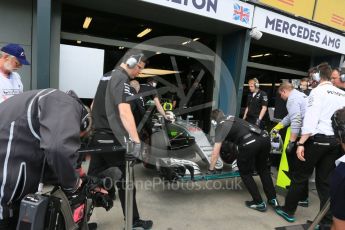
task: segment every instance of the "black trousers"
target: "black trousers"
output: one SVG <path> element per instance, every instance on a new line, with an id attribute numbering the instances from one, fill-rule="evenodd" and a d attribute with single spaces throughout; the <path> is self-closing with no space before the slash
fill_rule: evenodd
<path id="1" fill-rule="evenodd" d="M 335 138 L 319 137 L 319 135 L 315 135 L 307 140 L 305 144 L 304 155 L 305 161 L 296 160 L 295 170 L 292 174 L 292 181 L 287 195 L 285 201 L 284 210 L 291 214 L 294 214 L 297 208 L 298 202 L 302 198 L 305 186 L 306 183 L 313 172 L 314 168 L 316 169 L 315 181 L 318 194 L 320 201 L 320 209 L 323 207 L 330 195 L 329 184 L 329 175 L 335 167 L 335 160 L 340 157 L 340 148 Z M 331 215 L 330 211 L 321 222 L 326 224 L 331 222 Z"/>
<path id="2" fill-rule="evenodd" d="M 296 147 L 292 149 L 291 153 L 287 154 L 286 155 L 288 163 L 289 169 L 288 176 L 292 181 L 292 175 L 295 170 L 296 166 L 296 162 L 300 160 L 297 157 L 296 150 L 297 152 L 297 146 L 294 146 Z M 309 193 L 309 181 L 308 179 L 305 183 L 303 192 L 302 192 L 300 201 L 306 201 L 304 200 L 308 199 Z"/>
<path id="3" fill-rule="evenodd" d="M 118 196 L 120 200 L 122 209 L 124 215 L 125 217 L 125 196 L 126 190 L 125 171 L 125 164 L 124 153 L 109 152 L 105 153 L 96 153 L 90 156 L 92 157 L 90 162 L 88 174 L 95 176 L 110 167 L 117 167 L 121 170 L 122 175 L 121 179 L 117 182 L 116 181 L 116 186 L 118 190 Z M 108 134 L 95 134 L 92 142 L 94 146 L 105 147 L 98 144 L 97 140 L 105 140 L 114 139 L 115 143 L 117 142 L 113 136 Z M 133 221 L 137 220 L 140 218 L 137 206 L 136 197 L 136 189 L 134 185 L 133 196 Z"/>
<path id="4" fill-rule="evenodd" d="M 253 134 L 253 136 L 243 141 L 238 146 L 239 153 L 237 161 L 241 178 L 244 184 L 255 202 L 261 202 L 263 201 L 257 186 L 252 176 L 254 165 L 259 175 L 266 196 L 268 200 L 276 198 L 276 193 L 271 176 L 270 169 L 268 165 L 269 154 L 271 147 L 270 140 L 268 136 L 264 137 L 260 135 Z M 252 142 L 253 143 L 247 144 L 246 143 Z"/>
<path id="5" fill-rule="evenodd" d="M 16 206 L 17 207 L 13 209 L 13 217 L 8 218 L 1 220 L 0 221 L 0 230 L 16 230 L 18 220 L 19 216 L 19 205 L 18 207 Z"/>

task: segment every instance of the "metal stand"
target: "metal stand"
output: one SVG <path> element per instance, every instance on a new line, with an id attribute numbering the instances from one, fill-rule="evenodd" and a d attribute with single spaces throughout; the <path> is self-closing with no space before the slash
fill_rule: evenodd
<path id="1" fill-rule="evenodd" d="M 126 161 L 125 178 L 126 182 L 125 203 L 125 230 L 132 230 L 133 222 L 133 203 L 134 177 L 134 166 L 133 161 Z M 133 143 L 130 141 L 126 143 L 126 150 L 127 152 L 131 152 L 133 148 Z"/>
<path id="2" fill-rule="evenodd" d="M 330 207 L 330 200 L 329 198 L 323 207 L 314 219 L 312 223 L 309 227 L 308 230 L 314 230 L 316 226 L 326 214 L 328 211 Z"/>
<path id="3" fill-rule="evenodd" d="M 134 187 L 133 180 L 133 171 L 134 171 L 132 162 L 130 161 L 126 161 L 126 183 L 125 204 L 125 208 L 126 216 L 125 214 L 126 223 L 125 230 L 130 230 L 132 229 L 133 221 L 133 191 Z"/>

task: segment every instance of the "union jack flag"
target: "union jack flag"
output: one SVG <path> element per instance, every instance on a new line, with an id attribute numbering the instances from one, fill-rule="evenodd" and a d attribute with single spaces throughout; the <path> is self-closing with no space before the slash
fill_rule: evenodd
<path id="1" fill-rule="evenodd" d="M 239 20 L 244 23 L 247 24 L 249 23 L 250 12 L 249 8 L 245 8 L 245 7 L 238 5 L 240 4 L 235 3 L 234 5 L 233 18 L 235 21 Z"/>

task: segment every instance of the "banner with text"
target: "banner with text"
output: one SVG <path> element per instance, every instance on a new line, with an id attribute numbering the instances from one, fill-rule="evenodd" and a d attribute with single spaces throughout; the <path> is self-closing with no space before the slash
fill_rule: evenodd
<path id="1" fill-rule="evenodd" d="M 315 11 L 314 18 L 313 20 L 315 21 L 334 28 L 344 31 L 345 29 L 345 1 L 343 0 L 318 0 L 318 2 Z"/>
<path id="2" fill-rule="evenodd" d="M 303 43 L 321 48 L 343 54 L 345 53 L 345 37 L 339 35 L 331 32 L 308 24 L 273 12 L 257 7 L 256 6 L 253 22 L 253 27 L 257 27 L 260 31 L 289 39 Z"/>
<path id="3" fill-rule="evenodd" d="M 251 27 L 252 23 L 253 14 L 254 6 L 240 1 L 232 0 L 140 0 L 146 2 L 160 5 L 195 14 L 219 20 L 249 28 Z"/>
<path id="4" fill-rule="evenodd" d="M 260 0 L 259 2 L 279 9 L 292 14 L 296 16 L 299 16 L 312 20 L 314 7 L 315 3 L 315 0 Z"/>

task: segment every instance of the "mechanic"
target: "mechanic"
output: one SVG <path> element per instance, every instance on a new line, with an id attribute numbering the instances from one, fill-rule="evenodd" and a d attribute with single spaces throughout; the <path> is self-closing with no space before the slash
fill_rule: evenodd
<path id="1" fill-rule="evenodd" d="M 287 126 L 291 125 L 291 130 L 290 139 L 285 151 L 288 162 L 289 170 L 289 178 L 294 171 L 295 162 L 297 159 L 296 152 L 297 148 L 296 143 L 302 127 L 302 124 L 305 113 L 307 98 L 305 94 L 296 90 L 292 84 L 288 82 L 283 82 L 278 89 L 278 91 L 282 99 L 287 101 L 286 107 L 287 107 L 288 114 L 272 129 L 271 133 L 277 132 Z M 309 190 L 308 181 L 306 181 L 303 195 L 301 199 L 298 204 L 304 207 L 308 207 L 309 203 L 308 198 L 308 192 Z"/>
<path id="2" fill-rule="evenodd" d="M 344 69 L 338 68 L 334 68 L 332 72 L 331 79 L 332 84 L 342 90 L 345 91 L 345 69 L 343 68 Z"/>
<path id="3" fill-rule="evenodd" d="M 330 206 L 333 217 L 333 223 L 332 230 L 341 230 L 345 229 L 345 208 L 344 210 L 345 204 L 345 157 L 344 155 L 336 161 L 336 166 L 335 170 L 331 173 L 330 188 L 330 197 L 331 201 Z M 341 144 L 343 153 L 345 153 L 345 107 L 336 111 L 332 118 L 332 125 L 336 136 Z"/>
<path id="4" fill-rule="evenodd" d="M 267 164 L 269 155 L 271 149 L 270 138 L 267 132 L 262 130 L 255 126 L 239 118 L 232 116 L 226 117 L 222 111 L 218 109 L 214 109 L 211 114 L 211 118 L 217 125 L 215 131 L 215 142 L 211 157 L 211 161 L 208 173 L 215 173 L 214 168 L 219 155 L 222 144 L 225 140 L 232 142 L 238 146 L 238 156 L 237 163 L 242 181 L 251 195 L 253 199 L 252 201 L 246 201 L 245 204 L 248 208 L 254 209 L 262 212 L 267 210 L 266 202 L 263 201 L 257 186 L 252 176 L 254 163 L 259 175 L 269 204 L 273 207 L 279 206 L 278 202 L 276 198 L 276 193 L 271 176 L 269 168 Z"/>
<path id="5" fill-rule="evenodd" d="M 132 96 L 133 97 L 129 98 L 129 102 L 131 106 L 131 111 L 132 109 L 133 114 L 136 124 L 136 126 L 138 126 L 142 120 L 145 114 L 145 103 L 143 97 L 137 95 L 140 89 L 140 85 L 138 81 L 136 80 L 131 80 L 130 83 L 131 88 L 130 88 Z"/>
<path id="6" fill-rule="evenodd" d="M 308 97 L 311 91 L 311 89 L 309 87 L 309 79 L 307 78 L 303 78 L 300 80 L 300 84 L 299 87 L 300 91 L 307 95 Z"/>
<path id="7" fill-rule="evenodd" d="M 99 147 L 125 146 L 127 140 L 130 139 L 135 142 L 136 155 L 140 151 L 141 143 L 137 130 L 134 118 L 128 98 L 132 96 L 129 82 L 137 76 L 145 66 L 146 58 L 139 50 L 129 50 L 124 56 L 119 66 L 116 66 L 114 70 L 104 75 L 101 79 L 98 86 L 93 103 L 92 110 L 94 122 L 94 134 L 92 142 L 92 146 Z M 114 166 L 119 167 L 122 173 L 122 177 L 120 181 L 116 183 L 123 212 L 125 216 L 125 194 L 126 190 L 125 173 L 125 164 L 126 160 L 133 161 L 137 157 L 125 152 L 110 152 L 101 153 L 92 155 L 89 168 L 89 174 L 96 175 L 102 171 Z M 153 222 L 150 220 L 141 220 L 139 214 L 136 201 L 136 190 L 134 186 L 133 197 L 133 228 L 151 229 Z"/>
<path id="8" fill-rule="evenodd" d="M 1 48 L 0 55 L 0 103 L 8 98 L 12 96 L 23 92 L 23 86 L 20 75 L 16 71 L 21 68 L 22 65 L 27 65 L 31 64 L 26 60 L 25 52 L 24 54 L 24 49 L 20 46 L 16 44 L 9 44 Z"/>
<path id="9" fill-rule="evenodd" d="M 50 178 L 54 177 L 65 192 L 72 193 L 80 186 L 81 182 L 75 168 L 77 163 L 78 155 L 77 151 L 80 147 L 80 136 L 84 135 L 90 127 L 90 115 L 82 104 L 78 97 L 72 92 L 67 94 L 56 89 L 38 90 L 28 91 L 7 100 L 0 105 L 0 114 L 1 118 L 0 123 L 0 167 L 1 173 L 0 178 L 2 191 L 0 195 L 0 230 L 9 230 L 16 229 L 21 199 L 27 194 L 36 192 L 38 187 L 43 163 L 45 158 L 53 174 L 48 176 L 49 170 L 46 171 L 45 176 Z"/>
<path id="10" fill-rule="evenodd" d="M 151 77 L 147 79 L 147 83 L 145 84 L 141 84 L 140 86 L 139 95 L 140 95 L 144 98 L 145 104 L 150 100 L 153 100 L 157 110 L 166 120 L 167 118 L 165 112 L 160 102 L 160 100 L 158 96 L 158 93 L 156 89 L 157 84 L 157 80 L 152 77 Z"/>
<path id="11" fill-rule="evenodd" d="M 301 137 L 297 145 L 297 149 L 296 153 L 299 160 L 296 161 L 295 170 L 292 176 L 291 184 L 286 197 L 284 206 L 280 208 L 276 209 L 277 214 L 281 216 L 286 220 L 293 223 L 295 220 L 294 214 L 297 208 L 298 202 L 302 197 L 304 187 L 306 182 L 312 174 L 315 167 L 316 176 L 315 181 L 320 201 L 320 209 L 324 206 L 329 196 L 329 189 L 328 178 L 331 172 L 335 167 L 334 161 L 340 156 L 340 149 L 336 139 L 334 133 L 331 123 L 331 118 L 335 111 L 345 106 L 345 93 L 331 84 L 330 79 L 332 70 L 328 63 L 322 63 L 316 67 L 316 71 L 313 76 L 313 79 L 320 82 L 317 87 L 313 89 L 309 95 L 305 115 L 303 120 L 302 133 Z M 331 216 L 329 212 L 321 221 L 321 225 L 326 226 L 330 224 L 331 220 Z"/>
<path id="12" fill-rule="evenodd" d="M 244 113 L 243 119 L 249 122 L 249 123 L 257 125 L 258 127 L 262 129 L 264 128 L 264 124 L 263 119 L 266 113 L 268 104 L 268 98 L 266 92 L 262 91 L 259 87 L 259 83 L 258 79 L 254 78 L 253 78 L 248 81 L 248 82 L 250 93 L 248 94 L 247 101 L 247 106 Z"/>

